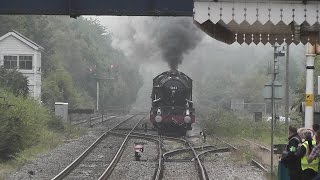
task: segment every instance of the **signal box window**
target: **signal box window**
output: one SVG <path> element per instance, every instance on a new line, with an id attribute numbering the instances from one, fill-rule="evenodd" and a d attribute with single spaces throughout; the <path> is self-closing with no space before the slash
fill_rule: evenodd
<path id="1" fill-rule="evenodd" d="M 32 56 L 19 56 L 19 69 L 32 70 Z"/>
<path id="2" fill-rule="evenodd" d="M 4 68 L 9 69 L 13 69 L 17 68 L 17 56 L 4 56 Z"/>

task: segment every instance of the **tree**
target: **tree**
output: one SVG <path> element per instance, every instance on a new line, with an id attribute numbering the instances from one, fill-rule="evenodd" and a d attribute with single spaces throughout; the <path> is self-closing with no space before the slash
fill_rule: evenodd
<path id="1" fill-rule="evenodd" d="M 104 94 L 109 103 L 113 102 L 122 105 L 134 102 L 137 92 L 140 87 L 142 80 L 138 72 L 139 66 L 133 63 L 129 63 L 128 59 L 122 51 L 113 48 L 111 34 L 106 33 L 106 29 L 96 20 L 88 19 L 81 17 L 75 20 L 68 17 L 58 16 L 60 17 L 36 15 L 38 16 L 0 16 L 1 27 L 0 28 L 0 35 L 4 34 L 12 30 L 16 30 L 23 34 L 38 44 L 44 47 L 42 54 L 42 99 L 46 104 L 52 108 L 56 100 L 60 100 L 65 102 L 69 102 L 72 107 L 91 107 L 96 96 L 96 79 L 91 77 L 87 67 L 96 65 L 97 71 L 104 72 L 110 64 L 117 64 L 121 67 L 119 71 L 117 80 L 115 80 L 113 86 L 106 85 L 100 89 L 106 92 L 99 92 Z M 114 94 L 111 94 L 112 88 L 117 89 Z"/>

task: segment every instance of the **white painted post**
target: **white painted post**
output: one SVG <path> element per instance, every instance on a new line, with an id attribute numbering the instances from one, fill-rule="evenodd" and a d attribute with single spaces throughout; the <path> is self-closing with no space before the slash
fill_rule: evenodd
<path id="1" fill-rule="evenodd" d="M 96 110 L 98 113 L 99 109 L 99 81 L 97 78 L 96 87 L 97 85 L 96 89 L 97 87 L 97 90 L 96 97 L 97 95 L 96 100 Z"/>
<path id="2" fill-rule="evenodd" d="M 314 107 L 314 84 L 313 80 L 314 70 L 314 62 L 316 54 L 316 52 L 315 45 L 311 45 L 309 42 L 306 46 L 306 87 L 305 106 L 305 127 L 308 128 L 312 128 L 313 123 L 313 119 L 314 111 L 313 113 Z"/>

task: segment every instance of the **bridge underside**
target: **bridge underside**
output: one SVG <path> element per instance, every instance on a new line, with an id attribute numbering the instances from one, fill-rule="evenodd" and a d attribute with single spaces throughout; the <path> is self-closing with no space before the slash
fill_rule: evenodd
<path id="1" fill-rule="evenodd" d="M 69 15 L 72 17 L 76 17 L 82 15 L 106 15 L 129 16 L 193 16 L 193 0 L 21 0 L 1 0 L 0 10 L 0 14 L 25 14 L 48 15 Z"/>
<path id="2" fill-rule="evenodd" d="M 305 45 L 308 41 L 313 44 L 319 40 L 319 31 L 320 26 L 319 19 L 320 2 L 317 0 L 134 0 L 66 0 L 30 0 L 26 1 L 16 0 L 1 0 L 0 14 L 30 14 L 53 15 L 68 15 L 75 17 L 82 15 L 108 15 L 131 16 L 193 16 L 196 25 L 210 36 L 220 41 L 230 44 L 236 42 L 249 44 L 253 43 L 257 44 L 276 43 L 297 43 L 301 42 Z"/>
<path id="3" fill-rule="evenodd" d="M 209 2 L 200 1 L 194 2 L 194 21 L 197 26 L 212 37 L 220 41 L 230 44 L 237 42 L 241 44 L 245 43 L 250 44 L 252 43 L 257 44 L 261 43 L 264 44 L 268 43 L 273 44 L 276 42 L 280 44 L 284 42 L 297 44 L 301 42 L 305 44 L 309 42 L 313 44 L 319 40 L 319 32 L 320 28 L 319 19 L 320 1 L 306 1 L 306 5 L 301 1 L 296 0 L 278 1 L 276 0 L 267 2 L 262 0 L 250 1 L 223 0 L 225 1 Z"/>

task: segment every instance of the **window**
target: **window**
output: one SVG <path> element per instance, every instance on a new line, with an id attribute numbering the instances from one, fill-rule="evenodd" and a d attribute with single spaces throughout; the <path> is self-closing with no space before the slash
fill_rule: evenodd
<path id="1" fill-rule="evenodd" d="M 4 68 L 9 69 L 13 69 L 17 68 L 17 56 L 4 56 Z"/>
<path id="2" fill-rule="evenodd" d="M 19 56 L 19 69 L 33 70 L 32 69 L 32 56 Z"/>
<path id="3" fill-rule="evenodd" d="M 13 69 L 18 68 L 16 69 L 32 70 L 33 66 L 32 67 L 33 56 L 27 55 L 6 55 L 8 56 L 4 56 L 4 68 L 9 69 Z"/>

